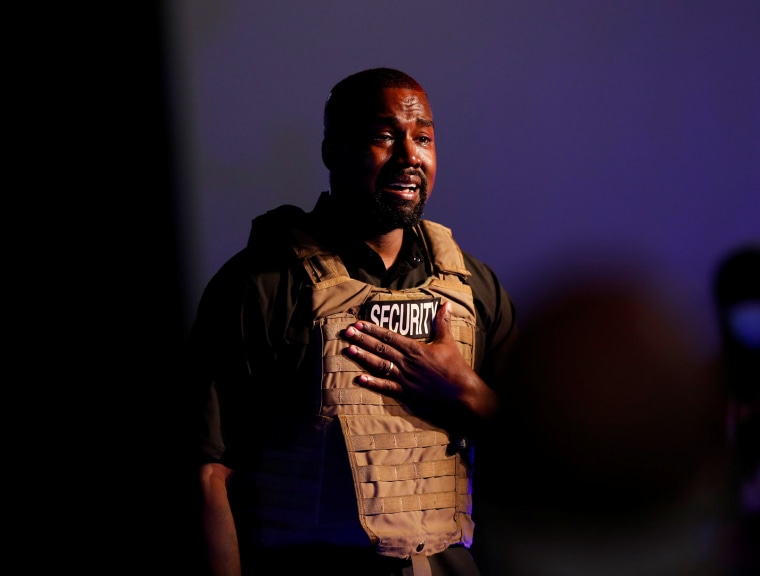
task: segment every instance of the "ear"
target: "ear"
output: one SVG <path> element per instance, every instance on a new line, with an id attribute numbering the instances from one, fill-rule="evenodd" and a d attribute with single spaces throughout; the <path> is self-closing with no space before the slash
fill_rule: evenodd
<path id="1" fill-rule="evenodd" d="M 334 165 L 334 150 L 332 144 L 328 143 L 327 139 L 323 139 L 321 147 L 321 151 L 323 163 L 327 169 L 331 171 Z"/>

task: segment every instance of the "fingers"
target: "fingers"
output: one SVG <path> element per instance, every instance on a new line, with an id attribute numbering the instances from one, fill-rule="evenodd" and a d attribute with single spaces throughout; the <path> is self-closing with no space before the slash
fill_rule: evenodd
<path id="1" fill-rule="evenodd" d="M 390 378 L 379 378 L 366 374 L 362 374 L 357 379 L 359 384 L 367 388 L 383 394 L 400 398 L 403 394 L 404 390 L 401 384 Z"/>
<path id="2" fill-rule="evenodd" d="M 451 333 L 451 303 L 447 301 L 438 309 L 436 315 L 434 323 L 435 338 L 436 340 Z"/>
<path id="3" fill-rule="evenodd" d="M 362 347 L 370 351 L 380 354 L 384 352 L 390 347 L 400 348 L 400 341 L 396 333 L 375 324 L 360 321 L 356 323 L 351 327 L 347 328 L 346 335 L 355 342 L 360 342 Z M 365 338 L 366 335 L 371 338 Z"/>
<path id="4" fill-rule="evenodd" d="M 347 328 L 344 333 L 346 339 L 353 343 L 353 346 L 376 356 L 382 365 L 374 365 L 368 366 L 382 375 L 387 368 L 389 360 L 393 359 L 398 361 L 400 356 L 408 354 L 409 347 L 404 338 L 391 331 L 373 324 L 364 322 L 359 322 Z M 353 350 L 349 347 L 349 353 L 353 356 L 359 356 L 359 350 Z"/>
<path id="5" fill-rule="evenodd" d="M 392 361 L 383 359 L 365 351 L 355 345 L 350 345 L 347 352 L 364 366 L 370 372 L 362 374 L 357 378 L 358 383 L 378 392 L 394 396 L 402 393 L 403 389 L 400 383 L 395 379 L 401 377 L 401 372 L 396 364 Z"/>
<path id="6" fill-rule="evenodd" d="M 427 344 L 404 336 L 373 323 L 363 321 L 359 321 L 346 328 L 343 335 L 350 345 L 345 352 L 365 368 L 370 373 L 363 376 L 360 381 L 375 384 L 379 387 L 385 387 L 385 381 L 394 387 L 405 382 L 409 374 L 410 362 L 414 365 L 420 364 L 420 359 L 426 356 Z M 442 344 L 453 337 L 451 331 L 451 302 L 444 302 L 436 312 L 434 341 Z"/>
<path id="7" fill-rule="evenodd" d="M 347 350 L 348 355 L 352 357 L 363 365 L 369 370 L 378 376 L 385 378 L 392 378 L 399 373 L 399 367 L 393 361 L 373 353 L 369 353 L 358 345 L 350 345 Z"/>

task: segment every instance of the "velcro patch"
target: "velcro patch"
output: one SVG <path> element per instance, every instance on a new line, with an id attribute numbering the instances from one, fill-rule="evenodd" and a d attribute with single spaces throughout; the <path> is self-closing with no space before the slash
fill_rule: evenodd
<path id="1" fill-rule="evenodd" d="M 364 307 L 361 314 L 362 319 L 373 323 L 407 337 L 428 340 L 432 336 L 433 322 L 440 303 L 440 298 L 425 298 L 421 299 L 375 300 L 367 303 Z"/>

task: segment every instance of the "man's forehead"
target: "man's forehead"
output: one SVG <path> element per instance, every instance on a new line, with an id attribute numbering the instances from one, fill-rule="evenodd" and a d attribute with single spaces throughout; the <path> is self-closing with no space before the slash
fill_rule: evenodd
<path id="1" fill-rule="evenodd" d="M 424 120 L 428 125 L 432 125 L 432 112 L 426 95 L 423 91 L 401 88 L 384 88 L 373 102 L 373 106 L 368 111 L 370 115 L 380 118 L 385 117 L 391 118 L 396 117 L 402 117 L 406 119 L 413 119 Z"/>

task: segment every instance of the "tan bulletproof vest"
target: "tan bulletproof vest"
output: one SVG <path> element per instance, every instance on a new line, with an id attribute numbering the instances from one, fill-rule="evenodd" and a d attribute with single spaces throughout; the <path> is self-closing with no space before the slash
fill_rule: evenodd
<path id="1" fill-rule="evenodd" d="M 458 542 L 470 547 L 473 531 L 470 468 L 460 452 L 450 446 L 454 441 L 445 430 L 413 415 L 406 406 L 391 398 L 355 384 L 356 377 L 366 371 L 344 353 L 348 343 L 341 338 L 341 332 L 358 318 L 369 305 L 388 312 L 387 317 L 405 332 L 415 332 L 413 323 L 433 322 L 434 310 L 428 303 L 452 301 L 451 328 L 460 350 L 466 360 L 473 366 L 476 325 L 476 316 L 471 289 L 465 282 L 468 273 L 461 252 L 447 227 L 421 220 L 418 230 L 425 243 L 434 272 L 422 285 L 412 289 L 394 290 L 375 287 L 351 278 L 340 258 L 304 236 L 299 237 L 295 250 L 309 277 L 314 316 L 314 329 L 322 350 L 320 418 L 327 421 L 338 419 L 350 461 L 360 522 L 379 554 L 401 558 L 433 555 Z"/>

